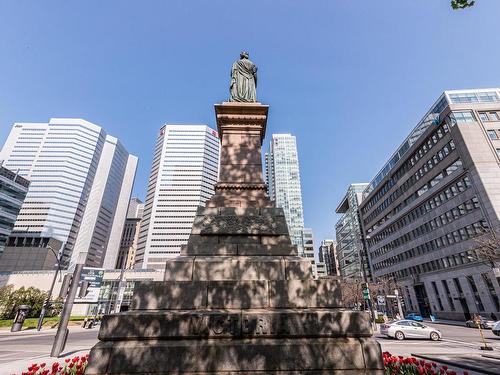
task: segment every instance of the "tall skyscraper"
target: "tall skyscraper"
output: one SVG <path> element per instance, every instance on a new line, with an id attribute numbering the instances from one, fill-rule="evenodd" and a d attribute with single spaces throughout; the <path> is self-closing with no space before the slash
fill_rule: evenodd
<path id="1" fill-rule="evenodd" d="M 11 233 L 19 212 L 28 190 L 29 185 L 29 181 L 25 179 L 16 173 L 2 166 L 0 161 L 0 256 L 3 251 L 8 237 Z"/>
<path id="2" fill-rule="evenodd" d="M 298 245 L 301 255 L 303 255 L 302 245 L 304 224 L 300 177 L 298 156 L 296 142 L 296 138 L 290 134 L 273 134 L 270 142 L 269 151 L 265 154 L 266 168 L 266 182 L 268 186 L 270 198 L 276 202 L 276 206 L 283 208 L 289 229 L 291 241 L 294 245 Z"/>
<path id="3" fill-rule="evenodd" d="M 143 216 L 144 208 L 144 204 L 140 199 L 133 197 L 130 201 L 127 216 L 124 227 L 120 245 L 120 249 L 116 265 L 117 269 L 129 269 L 134 268 L 140 229 L 141 220 Z"/>
<path id="4" fill-rule="evenodd" d="M 204 125 L 171 125 L 167 124 L 160 129 L 156 142 L 144 210 L 144 215 L 142 220 L 136 257 L 136 268 L 150 268 L 163 269 L 168 258 L 179 256 L 181 246 L 187 242 L 198 206 L 202 206 L 214 193 L 214 189 L 218 176 L 219 150 L 219 141 L 217 132 Z"/>
<path id="5" fill-rule="evenodd" d="M 310 259 L 313 263 L 315 259 L 314 252 L 314 239 L 313 230 L 310 228 L 303 228 L 302 235 L 302 247 L 303 255 L 304 257 Z"/>
<path id="6" fill-rule="evenodd" d="M 326 271 L 327 276 L 339 276 L 339 266 L 337 261 L 336 252 L 336 242 L 330 239 L 326 239 L 321 242 L 318 253 L 319 257 L 319 263 L 325 263 Z"/>
<path id="7" fill-rule="evenodd" d="M 365 275 L 369 280 L 371 275 L 368 257 L 366 250 L 365 240 L 363 236 L 359 211 L 359 205 L 362 201 L 363 195 L 363 191 L 367 188 L 368 184 L 364 183 L 356 183 L 349 186 L 346 193 L 337 208 L 335 213 L 342 214 L 335 227 L 337 245 L 336 250 L 340 276 L 348 278 L 364 279 Z"/>
<path id="8" fill-rule="evenodd" d="M 492 312 L 500 317 L 500 286 L 498 248 L 491 253 L 492 257 L 485 256 L 477 239 L 487 237 L 494 229 L 498 243 L 500 207 L 500 89 L 476 89 L 444 92 L 390 158 L 365 191 L 366 196 L 360 206 L 361 220 L 368 239 L 368 249 L 375 279 L 395 279 L 401 289 L 407 307 L 424 315 L 432 314 L 438 318 L 463 320 L 473 314 L 482 314 L 489 317 Z"/>
<path id="9" fill-rule="evenodd" d="M 69 119 L 55 118 L 46 123 L 15 123 L 0 154 L 0 160 L 4 160 L 4 165 L 30 181 L 30 187 L 15 224 L 14 231 L 20 233 L 33 233 L 45 238 L 55 238 L 64 244 L 63 263 L 70 267 L 76 263 L 81 253 L 86 254 L 85 265 L 90 266 L 111 268 L 115 266 L 122 232 L 137 165 L 137 158 L 129 154 L 118 139 L 109 135 L 99 126 L 81 119 Z"/>

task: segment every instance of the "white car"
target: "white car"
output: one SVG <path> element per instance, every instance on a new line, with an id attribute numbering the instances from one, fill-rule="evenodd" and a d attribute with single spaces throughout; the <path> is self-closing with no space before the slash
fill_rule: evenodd
<path id="1" fill-rule="evenodd" d="M 429 339 L 435 341 L 439 341 L 442 337 L 441 332 L 434 328 L 425 325 L 421 323 L 409 320 L 397 320 L 399 321 L 388 322 L 390 323 L 381 324 L 380 329 L 380 333 L 389 337 L 397 338 L 395 339 L 399 340 L 403 340 L 406 338 L 410 338 Z"/>
<path id="2" fill-rule="evenodd" d="M 483 317 L 480 317 L 479 322 L 481 329 L 492 329 L 496 322 L 490 319 L 487 319 Z M 473 328 L 478 328 L 478 323 L 475 319 L 471 319 L 466 321 L 466 327 Z"/>
<path id="3" fill-rule="evenodd" d="M 492 330 L 493 334 L 498 335 L 496 336 L 500 336 L 500 321 L 498 321 L 493 325 Z"/>

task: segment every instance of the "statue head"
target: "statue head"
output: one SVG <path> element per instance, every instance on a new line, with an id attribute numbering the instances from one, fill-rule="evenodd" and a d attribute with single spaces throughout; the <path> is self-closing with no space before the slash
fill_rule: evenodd
<path id="1" fill-rule="evenodd" d="M 240 53 L 240 58 L 243 59 L 248 59 L 249 57 L 249 53 L 245 51 L 244 51 Z"/>

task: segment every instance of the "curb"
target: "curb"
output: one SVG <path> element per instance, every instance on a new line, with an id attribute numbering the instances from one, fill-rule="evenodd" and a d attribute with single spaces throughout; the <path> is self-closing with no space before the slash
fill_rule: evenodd
<path id="1" fill-rule="evenodd" d="M 498 375 L 497 371 L 495 372 L 481 368 L 469 365 L 464 364 L 460 364 L 451 360 L 437 358 L 431 355 L 421 354 L 415 354 L 411 353 L 412 356 L 432 361 L 452 366 L 458 368 L 472 371 L 489 375 Z"/>
<path id="2" fill-rule="evenodd" d="M 428 320 L 424 320 L 424 322 L 431 324 L 445 325 L 452 326 L 462 327 L 466 328 L 465 324 L 457 321 L 456 323 L 452 322 L 432 321 Z"/>

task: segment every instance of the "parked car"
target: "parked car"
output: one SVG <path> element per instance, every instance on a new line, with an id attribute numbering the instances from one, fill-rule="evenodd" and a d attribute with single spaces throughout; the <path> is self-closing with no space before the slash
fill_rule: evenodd
<path id="1" fill-rule="evenodd" d="M 407 320 L 413 320 L 418 322 L 422 322 L 423 321 L 423 317 L 420 314 L 416 313 L 408 313 L 406 317 Z"/>
<path id="2" fill-rule="evenodd" d="M 493 335 L 494 333 L 495 335 L 500 336 L 500 321 L 497 321 L 492 328 Z"/>
<path id="3" fill-rule="evenodd" d="M 403 340 L 407 338 L 412 338 L 429 339 L 433 341 L 439 341 L 442 337 L 441 332 L 435 328 L 427 326 L 421 323 L 411 320 L 397 320 L 389 323 L 381 324 L 380 327 L 380 333 L 389 337 L 397 338 L 395 339 L 399 340 Z"/>
<path id="4" fill-rule="evenodd" d="M 495 324 L 495 321 L 489 319 L 483 318 L 485 317 L 480 317 L 480 321 L 479 324 L 482 329 L 492 329 Z M 466 326 L 470 328 L 478 328 L 478 325 L 475 319 L 470 319 L 465 322 Z"/>

